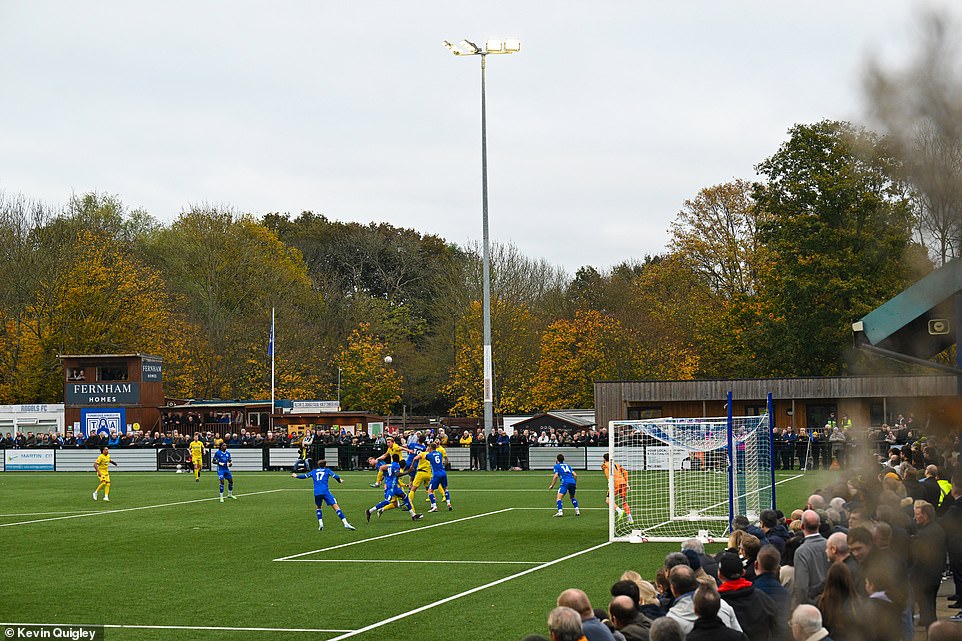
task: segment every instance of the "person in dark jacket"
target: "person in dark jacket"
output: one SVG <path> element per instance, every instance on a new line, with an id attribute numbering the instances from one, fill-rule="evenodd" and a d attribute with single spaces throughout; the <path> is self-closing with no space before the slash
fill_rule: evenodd
<path id="1" fill-rule="evenodd" d="M 635 602 L 625 595 L 621 595 L 613 598 L 609 605 L 609 618 L 615 629 L 623 635 L 626 641 L 649 641 L 649 633 L 651 625 L 651 621 L 637 610 Z"/>
<path id="2" fill-rule="evenodd" d="M 785 544 L 792 536 L 786 527 L 779 521 L 776 510 L 767 509 L 761 511 L 759 517 L 761 530 L 765 533 L 769 543 L 777 549 L 780 555 L 784 553 Z"/>
<path id="3" fill-rule="evenodd" d="M 939 471 L 937 465 L 927 465 L 924 471 L 924 477 L 920 482 L 922 489 L 922 494 L 920 498 L 930 503 L 937 508 L 940 505 L 943 493 L 942 489 L 938 481 Z"/>
<path id="4" fill-rule="evenodd" d="M 723 581 L 718 590 L 720 595 L 733 609 L 742 629 L 750 641 L 769 641 L 773 639 L 784 638 L 784 632 L 778 627 L 785 624 L 777 620 L 775 604 L 767 594 L 754 588 L 750 581 L 744 578 L 744 570 L 741 559 L 737 555 L 726 553 L 719 559 L 719 578 Z"/>
<path id="5" fill-rule="evenodd" d="M 910 572 L 913 591 L 919 610 L 919 623 L 926 628 L 936 619 L 936 597 L 940 584 L 947 554 L 945 533 L 942 527 L 935 519 L 935 506 L 925 501 L 917 501 L 914 506 L 915 520 L 919 529 L 911 544 L 911 559 L 912 563 Z"/>
<path id="6" fill-rule="evenodd" d="M 867 567 L 864 580 L 868 597 L 862 600 L 857 610 L 857 619 L 861 622 L 863 638 L 875 641 L 902 641 L 902 612 L 906 604 L 898 598 L 895 587 L 902 579 L 896 576 L 891 568 L 882 563 L 873 563 Z"/>
<path id="7" fill-rule="evenodd" d="M 698 617 L 695 621 L 692 629 L 686 636 L 686 641 L 749 641 L 745 633 L 728 628 L 718 616 L 721 603 L 721 597 L 718 592 L 708 587 L 702 586 L 695 591 L 693 599 L 694 605 L 694 610 Z"/>
<path id="8" fill-rule="evenodd" d="M 784 622 L 789 620 L 791 612 L 791 594 L 780 582 L 779 575 L 781 558 L 775 546 L 771 544 L 761 548 L 755 561 L 756 577 L 752 584 L 755 589 L 768 595 L 775 605 L 777 621 Z M 789 639 L 789 630 L 782 625 L 775 639 Z"/>

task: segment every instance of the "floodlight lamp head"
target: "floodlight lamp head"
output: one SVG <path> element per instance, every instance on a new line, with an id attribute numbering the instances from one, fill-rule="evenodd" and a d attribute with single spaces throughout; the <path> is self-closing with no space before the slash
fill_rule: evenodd
<path id="1" fill-rule="evenodd" d="M 442 40 L 442 45 L 452 53 L 456 55 L 460 55 L 460 52 L 454 44 L 446 40 Z"/>
<path id="2" fill-rule="evenodd" d="M 505 53 L 504 41 L 497 39 L 488 39 L 485 44 L 485 49 L 486 53 L 493 54 L 498 54 Z"/>
<path id="3" fill-rule="evenodd" d="M 513 53 L 520 52 L 521 44 L 519 39 L 506 39 L 503 44 L 505 53 Z"/>
<path id="4" fill-rule="evenodd" d="M 469 55 L 479 54 L 481 50 L 477 45 L 470 41 L 462 39 L 459 44 L 463 53 Z"/>

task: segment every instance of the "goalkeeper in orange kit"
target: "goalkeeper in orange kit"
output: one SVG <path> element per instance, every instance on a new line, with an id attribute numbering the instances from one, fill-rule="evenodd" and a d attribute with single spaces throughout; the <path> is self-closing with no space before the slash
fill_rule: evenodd
<path id="1" fill-rule="evenodd" d="M 627 517 L 628 523 L 633 523 L 629 505 L 627 501 L 627 494 L 629 489 L 627 472 L 622 466 L 617 463 L 612 464 L 609 460 L 609 454 L 605 453 L 603 456 L 604 461 L 602 465 L 602 469 L 607 479 L 610 479 L 613 467 L 614 477 L 614 485 L 615 501 L 614 505 L 617 519 L 621 519 Z M 606 503 L 611 505 L 611 497 L 606 495 Z"/>

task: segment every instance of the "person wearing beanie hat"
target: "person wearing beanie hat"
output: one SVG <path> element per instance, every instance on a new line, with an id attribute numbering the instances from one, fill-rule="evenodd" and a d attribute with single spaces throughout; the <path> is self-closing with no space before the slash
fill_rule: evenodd
<path id="1" fill-rule="evenodd" d="M 698 555 L 695 551 L 690 549 L 686 549 L 681 552 L 688 558 L 689 564 L 696 573 L 702 567 L 700 559 Z"/>
<path id="2" fill-rule="evenodd" d="M 742 560 L 738 555 L 726 552 L 719 557 L 719 577 L 722 582 L 718 589 L 722 599 L 732 607 L 743 631 L 753 641 L 768 641 L 788 638 L 784 621 L 778 621 L 776 605 L 770 596 L 759 590 L 755 590 L 751 582 L 744 578 L 744 568 Z"/>

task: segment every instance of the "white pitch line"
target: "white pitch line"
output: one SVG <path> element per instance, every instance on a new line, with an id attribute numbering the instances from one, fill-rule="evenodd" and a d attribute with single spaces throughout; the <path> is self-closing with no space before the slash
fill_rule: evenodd
<path id="1" fill-rule="evenodd" d="M 97 510 L 75 510 L 73 511 L 58 511 L 44 512 L 22 513 L 0 514 L 0 517 L 17 517 L 28 516 L 51 515 L 55 514 L 60 515 L 69 515 L 85 513 L 97 513 Z"/>
<path id="2" fill-rule="evenodd" d="M 367 563 L 382 564 L 386 563 L 395 564 L 401 563 L 414 564 L 504 564 L 535 565 L 546 563 L 543 561 L 509 561 L 487 560 L 407 560 L 391 559 L 387 560 L 381 559 L 289 559 L 288 562 L 331 563 Z"/>
<path id="3" fill-rule="evenodd" d="M 0 527 L 5 527 L 68 519 L 79 518 L 109 514 L 160 508 L 202 502 L 219 500 L 218 496 L 208 498 L 197 499 L 153 505 L 99 511 L 40 519 L 7 523 L 0 523 Z M 282 488 L 270 490 L 238 494 L 236 496 L 240 497 L 285 491 L 288 488 Z"/>
<path id="4" fill-rule="evenodd" d="M 505 508 L 503 509 L 494 511 L 430 525 L 395 532 L 387 534 L 324 548 L 273 559 L 278 562 L 289 561 L 300 557 L 338 549 L 368 542 L 416 532 L 421 532 L 425 530 L 492 515 L 501 513 L 513 510 L 515 508 Z"/>
<path id="5" fill-rule="evenodd" d="M 327 641 L 340 641 L 390 624 L 408 617 L 431 609 L 444 604 L 535 572 L 576 557 L 603 548 L 611 543 L 607 541 L 600 544 L 539 565 L 514 574 L 439 600 L 378 622 L 334 637 Z"/>
<path id="6" fill-rule="evenodd" d="M 250 627 L 189 626 L 165 625 L 104 624 L 93 624 L 89 623 L 79 624 L 53 623 L 0 623 L 0 626 L 24 626 L 47 627 L 100 627 L 114 629 L 147 629 L 182 630 L 230 631 L 279 632 L 343 633 L 349 633 L 353 630 L 336 629 L 290 628 Z"/>
<path id="7" fill-rule="evenodd" d="M 518 510 L 544 510 L 557 511 L 557 507 L 515 507 L 511 509 Z M 579 508 L 581 511 L 590 510 L 607 510 L 611 508 L 606 507 L 586 507 L 582 506 Z M 566 505 L 564 509 L 571 509 L 570 505 Z"/>

